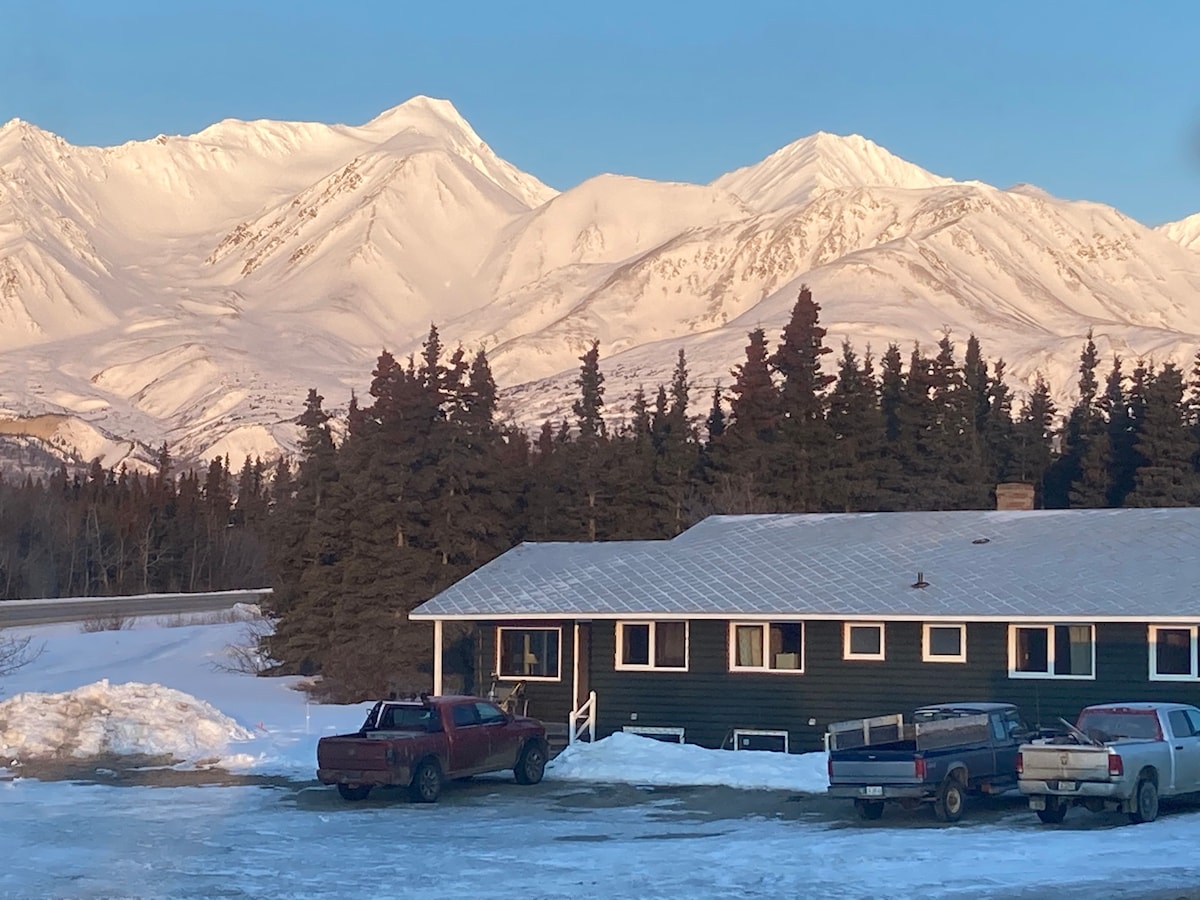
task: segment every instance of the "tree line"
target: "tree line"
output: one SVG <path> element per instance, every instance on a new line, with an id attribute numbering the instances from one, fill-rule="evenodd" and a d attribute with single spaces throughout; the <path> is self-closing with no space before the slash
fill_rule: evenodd
<path id="1" fill-rule="evenodd" d="M 101 471 L 96 465 L 88 478 L 0 484 L 0 584 L 4 597 L 221 589 L 270 583 L 276 627 L 263 648 L 283 672 L 319 673 L 333 694 L 348 699 L 429 688 L 432 628 L 406 619 L 412 608 L 522 541 L 669 539 L 709 514 L 992 508 L 997 482 L 1029 481 L 1044 507 L 1178 506 L 1200 504 L 1200 353 L 1188 379 L 1176 366 L 1137 360 L 1128 376 L 1116 356 L 1102 382 L 1091 333 L 1081 351 L 1077 401 L 1061 418 L 1042 376 L 1018 405 L 1001 361 L 989 363 L 972 335 L 960 360 L 948 332 L 933 347 L 889 345 L 879 359 L 843 343 L 838 354 L 826 345 L 818 305 L 805 287 L 774 349 L 761 328 L 753 331 L 729 384 L 696 403 L 684 353 L 680 350 L 670 383 L 639 390 L 619 427 L 607 415 L 598 341 L 582 353 L 571 418 L 546 422 L 533 433 L 500 418 L 497 391 L 485 352 L 447 351 L 433 326 L 419 354 L 400 362 L 385 350 L 377 359 L 367 398 L 350 397 L 343 437 L 337 441 L 322 396 L 310 389 L 299 421 L 303 433 L 294 470 L 285 459 L 270 469 L 248 458 L 238 474 L 216 459 L 204 474 L 170 474 L 169 459 L 153 477 Z M 488 671 L 465 631 L 451 639 L 446 664 L 467 677 Z"/>

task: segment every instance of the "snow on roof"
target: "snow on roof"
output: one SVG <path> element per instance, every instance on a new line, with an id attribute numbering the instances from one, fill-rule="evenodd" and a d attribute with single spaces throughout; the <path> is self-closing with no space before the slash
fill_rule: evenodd
<path id="1" fill-rule="evenodd" d="M 813 618 L 957 619 L 1086 618 L 1093 620 L 1195 619 L 1200 613 L 1200 597 L 1193 588 L 1200 580 L 1200 508 L 1164 509 L 897 512 L 890 513 L 712 516 L 670 541 L 524 544 L 479 569 L 413 611 L 413 619 L 579 617 L 606 618 L 666 616 L 707 617 L 798 615 Z"/>

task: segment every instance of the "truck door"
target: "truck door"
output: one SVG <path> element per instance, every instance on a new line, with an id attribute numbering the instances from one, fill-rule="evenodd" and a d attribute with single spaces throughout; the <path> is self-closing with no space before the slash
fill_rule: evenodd
<path id="1" fill-rule="evenodd" d="M 976 772 L 981 776 L 990 773 L 998 777 L 987 781 L 1002 780 L 1012 776 L 1015 771 L 1016 747 L 1010 739 L 1007 727 L 1002 714 L 998 712 L 991 712 L 989 716 L 989 726 L 991 750 L 990 768 L 986 774 L 981 768 Z"/>
<path id="2" fill-rule="evenodd" d="M 448 735 L 449 741 L 449 776 L 453 778 L 456 774 L 485 770 L 489 747 L 487 732 L 481 725 L 473 702 L 462 702 L 451 707 L 451 715 L 452 729 Z"/>
<path id="3" fill-rule="evenodd" d="M 1170 744 L 1174 761 L 1175 777 L 1174 784 L 1176 792 L 1191 792 L 1200 788 L 1200 730 L 1195 726 L 1200 725 L 1200 711 L 1177 709 L 1168 711 L 1168 723 L 1171 733 Z"/>
<path id="4" fill-rule="evenodd" d="M 486 764 L 489 769 L 496 770 L 510 768 L 515 764 L 518 747 L 509 724 L 509 718 L 496 704 L 485 701 L 477 701 L 475 705 L 482 729 L 487 735 L 489 748 Z"/>

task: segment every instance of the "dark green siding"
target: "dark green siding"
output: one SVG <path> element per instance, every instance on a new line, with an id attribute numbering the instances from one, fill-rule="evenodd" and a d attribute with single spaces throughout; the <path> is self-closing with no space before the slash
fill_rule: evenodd
<path id="1" fill-rule="evenodd" d="M 528 700 L 528 715 L 549 722 L 560 722 L 566 724 L 569 712 L 573 707 L 574 621 L 524 623 L 531 627 L 562 627 L 560 680 L 555 682 L 527 681 L 525 695 Z M 480 622 L 477 645 L 476 679 L 475 693 L 485 697 L 491 686 L 491 676 L 496 667 L 497 623 L 508 627 L 522 627 L 515 623 Z M 507 679 L 499 683 L 497 691 L 502 698 L 516 683 L 516 679 Z"/>
<path id="2" fill-rule="evenodd" d="M 1141 624 L 1097 624 L 1096 680 L 1012 679 L 1008 677 L 1008 626 L 1003 623 L 972 623 L 967 626 L 967 664 L 921 662 L 922 622 L 889 622 L 886 626 L 886 661 L 843 661 L 841 622 L 807 622 L 805 674 L 729 673 L 726 621 L 693 621 L 690 626 L 690 667 L 688 672 L 632 672 L 615 670 L 615 622 L 597 620 L 593 625 L 592 686 L 598 697 L 598 735 L 605 736 L 627 725 L 684 727 L 687 741 L 710 747 L 728 745 L 734 728 L 787 730 L 793 751 L 820 750 L 826 725 L 833 721 L 904 711 L 929 703 L 965 700 L 994 700 L 1018 703 L 1030 723 L 1053 724 L 1057 715 L 1072 719 L 1083 705 L 1116 700 L 1173 700 L 1200 703 L 1200 683 L 1165 683 L 1148 681 L 1147 627 Z"/>

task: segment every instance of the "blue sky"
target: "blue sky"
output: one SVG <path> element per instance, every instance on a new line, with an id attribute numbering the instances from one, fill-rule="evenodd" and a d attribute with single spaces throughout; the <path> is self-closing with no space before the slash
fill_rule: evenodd
<path id="1" fill-rule="evenodd" d="M 553 2 L 241 2 L 42 0 L 8 5 L 3 14 L 4 50 L 0 57 L 0 122 L 18 115 L 77 144 L 107 144 L 198 130 L 222 118 L 275 118 L 360 123 L 418 93 L 449 98 L 498 154 L 560 189 L 603 171 L 702 183 L 815 131 L 860 133 L 937 174 L 1006 186 L 1026 180 L 1061 196 L 1106 202 L 1151 225 L 1200 212 L 1200 3 L 1190 0 L 1152 2 L 844 2 Z"/>

